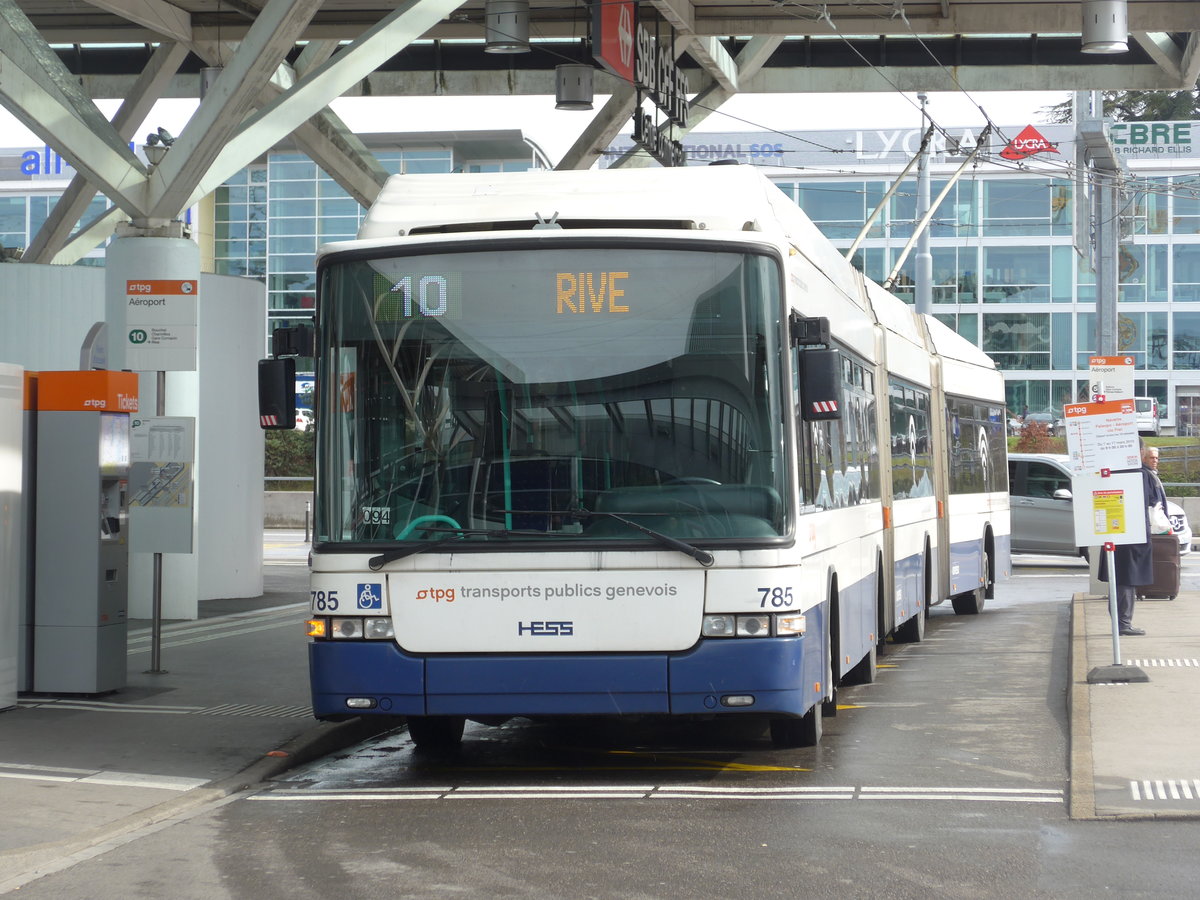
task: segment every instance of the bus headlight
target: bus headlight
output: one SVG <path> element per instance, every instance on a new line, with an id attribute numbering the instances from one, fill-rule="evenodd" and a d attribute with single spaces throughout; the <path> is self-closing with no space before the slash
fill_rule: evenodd
<path id="1" fill-rule="evenodd" d="M 364 634 L 364 619 L 357 617 L 331 619 L 330 636 L 335 639 L 361 639 Z"/>
<path id="2" fill-rule="evenodd" d="M 731 615 L 704 615 L 702 626 L 702 635 L 706 637 L 732 637 L 735 633 L 735 617 Z"/>
<path id="3" fill-rule="evenodd" d="M 371 640 L 393 639 L 395 635 L 392 620 L 386 617 L 384 618 L 368 618 L 364 620 L 364 635 L 366 639 Z"/>
<path id="4" fill-rule="evenodd" d="M 387 617 L 375 617 L 369 618 L 357 617 L 331 618 L 328 636 L 334 639 L 351 640 L 359 639 L 378 640 L 394 639 L 394 631 L 391 619 Z"/>
<path id="5" fill-rule="evenodd" d="M 747 616 L 737 616 L 736 623 L 736 632 L 739 637 L 769 637 L 771 632 L 769 615 L 751 615 Z"/>

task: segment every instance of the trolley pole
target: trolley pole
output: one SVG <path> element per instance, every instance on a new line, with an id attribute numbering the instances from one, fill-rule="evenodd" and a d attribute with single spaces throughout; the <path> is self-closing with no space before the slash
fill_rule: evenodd
<path id="1" fill-rule="evenodd" d="M 932 314 L 932 291 L 933 269 L 929 228 L 925 227 L 919 233 L 915 263 L 915 306 L 917 314 Z M 930 141 L 922 143 L 918 167 L 916 221 L 922 221 L 928 216 L 930 209 L 930 166 L 929 151 Z M 929 117 L 926 111 L 927 95 L 922 92 L 917 95 L 920 104 L 923 128 L 929 126 Z"/>

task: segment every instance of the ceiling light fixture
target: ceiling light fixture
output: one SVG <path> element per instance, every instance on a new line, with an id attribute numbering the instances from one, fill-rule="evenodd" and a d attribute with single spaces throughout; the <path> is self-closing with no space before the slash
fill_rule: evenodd
<path id="1" fill-rule="evenodd" d="M 486 40 L 484 50 L 489 53 L 518 53 L 529 52 L 529 16 L 530 12 L 528 0 L 487 0 L 485 7 Z"/>
<path id="2" fill-rule="evenodd" d="M 587 64 L 571 63 L 558 65 L 555 69 L 556 83 L 556 110 L 593 110 L 593 67 Z"/>
<path id="3" fill-rule="evenodd" d="M 1083 22 L 1082 27 L 1082 52 L 1092 54 L 1110 54 L 1128 52 L 1128 16 L 1126 0 L 1083 0 L 1082 5 Z"/>

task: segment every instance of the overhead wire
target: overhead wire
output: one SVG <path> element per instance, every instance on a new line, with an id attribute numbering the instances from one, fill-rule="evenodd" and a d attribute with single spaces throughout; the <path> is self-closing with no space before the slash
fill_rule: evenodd
<path id="1" fill-rule="evenodd" d="M 777 0 L 776 6 L 804 21 L 823 21 L 830 29 L 864 64 L 878 75 L 890 88 L 924 117 L 951 144 L 957 143 L 950 130 L 916 102 L 859 49 L 834 21 L 827 4 L 806 4 L 793 0 Z M 1004 130 L 961 83 L 957 75 L 944 64 L 913 26 L 901 3 L 873 0 L 880 11 L 876 18 L 897 19 L 903 22 L 910 35 L 981 115 L 984 121 L 1006 146 L 1011 140 Z M 1076 180 L 1081 173 L 1091 179 L 1093 173 L 1090 167 L 1085 167 L 1082 173 L 1074 162 L 1065 158 L 1058 160 L 1042 157 L 1033 162 L 1007 160 L 997 154 L 982 150 L 975 166 L 988 165 L 1012 171 L 1026 171 L 1033 175 L 1043 177 L 1057 175 L 1066 179 Z M 723 110 L 719 106 L 709 106 L 693 101 L 692 106 L 753 127 L 761 132 L 780 135 L 805 144 L 817 150 L 837 155 L 849 154 L 848 148 L 832 147 L 798 133 L 765 125 Z M 774 167 L 827 174 L 863 176 L 870 174 L 853 169 L 779 165 Z M 537 43 L 530 46 L 565 61 L 576 61 L 574 57 L 561 53 L 544 43 Z M 1125 184 L 1137 191 L 1137 176 L 1126 176 Z M 1173 185 L 1153 192 L 1167 195 L 1174 194 L 1176 189 Z M 645 150 L 635 150 L 633 155 L 651 157 Z M 1076 143 L 1071 140 L 1058 142 L 1055 148 Z"/>

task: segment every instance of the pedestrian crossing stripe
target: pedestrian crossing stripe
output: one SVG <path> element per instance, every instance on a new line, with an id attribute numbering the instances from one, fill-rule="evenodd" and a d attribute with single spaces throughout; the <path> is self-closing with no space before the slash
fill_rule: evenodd
<path id="1" fill-rule="evenodd" d="M 1126 661 L 1126 665 L 1142 667 L 1191 668 L 1200 669 L 1200 659 L 1192 658 L 1184 658 L 1182 659 L 1139 659 Z"/>
<path id="2" fill-rule="evenodd" d="M 1163 800 L 1183 800 L 1200 801 L 1200 779 L 1164 780 L 1137 780 L 1129 782 L 1131 798 L 1138 801 Z"/>

